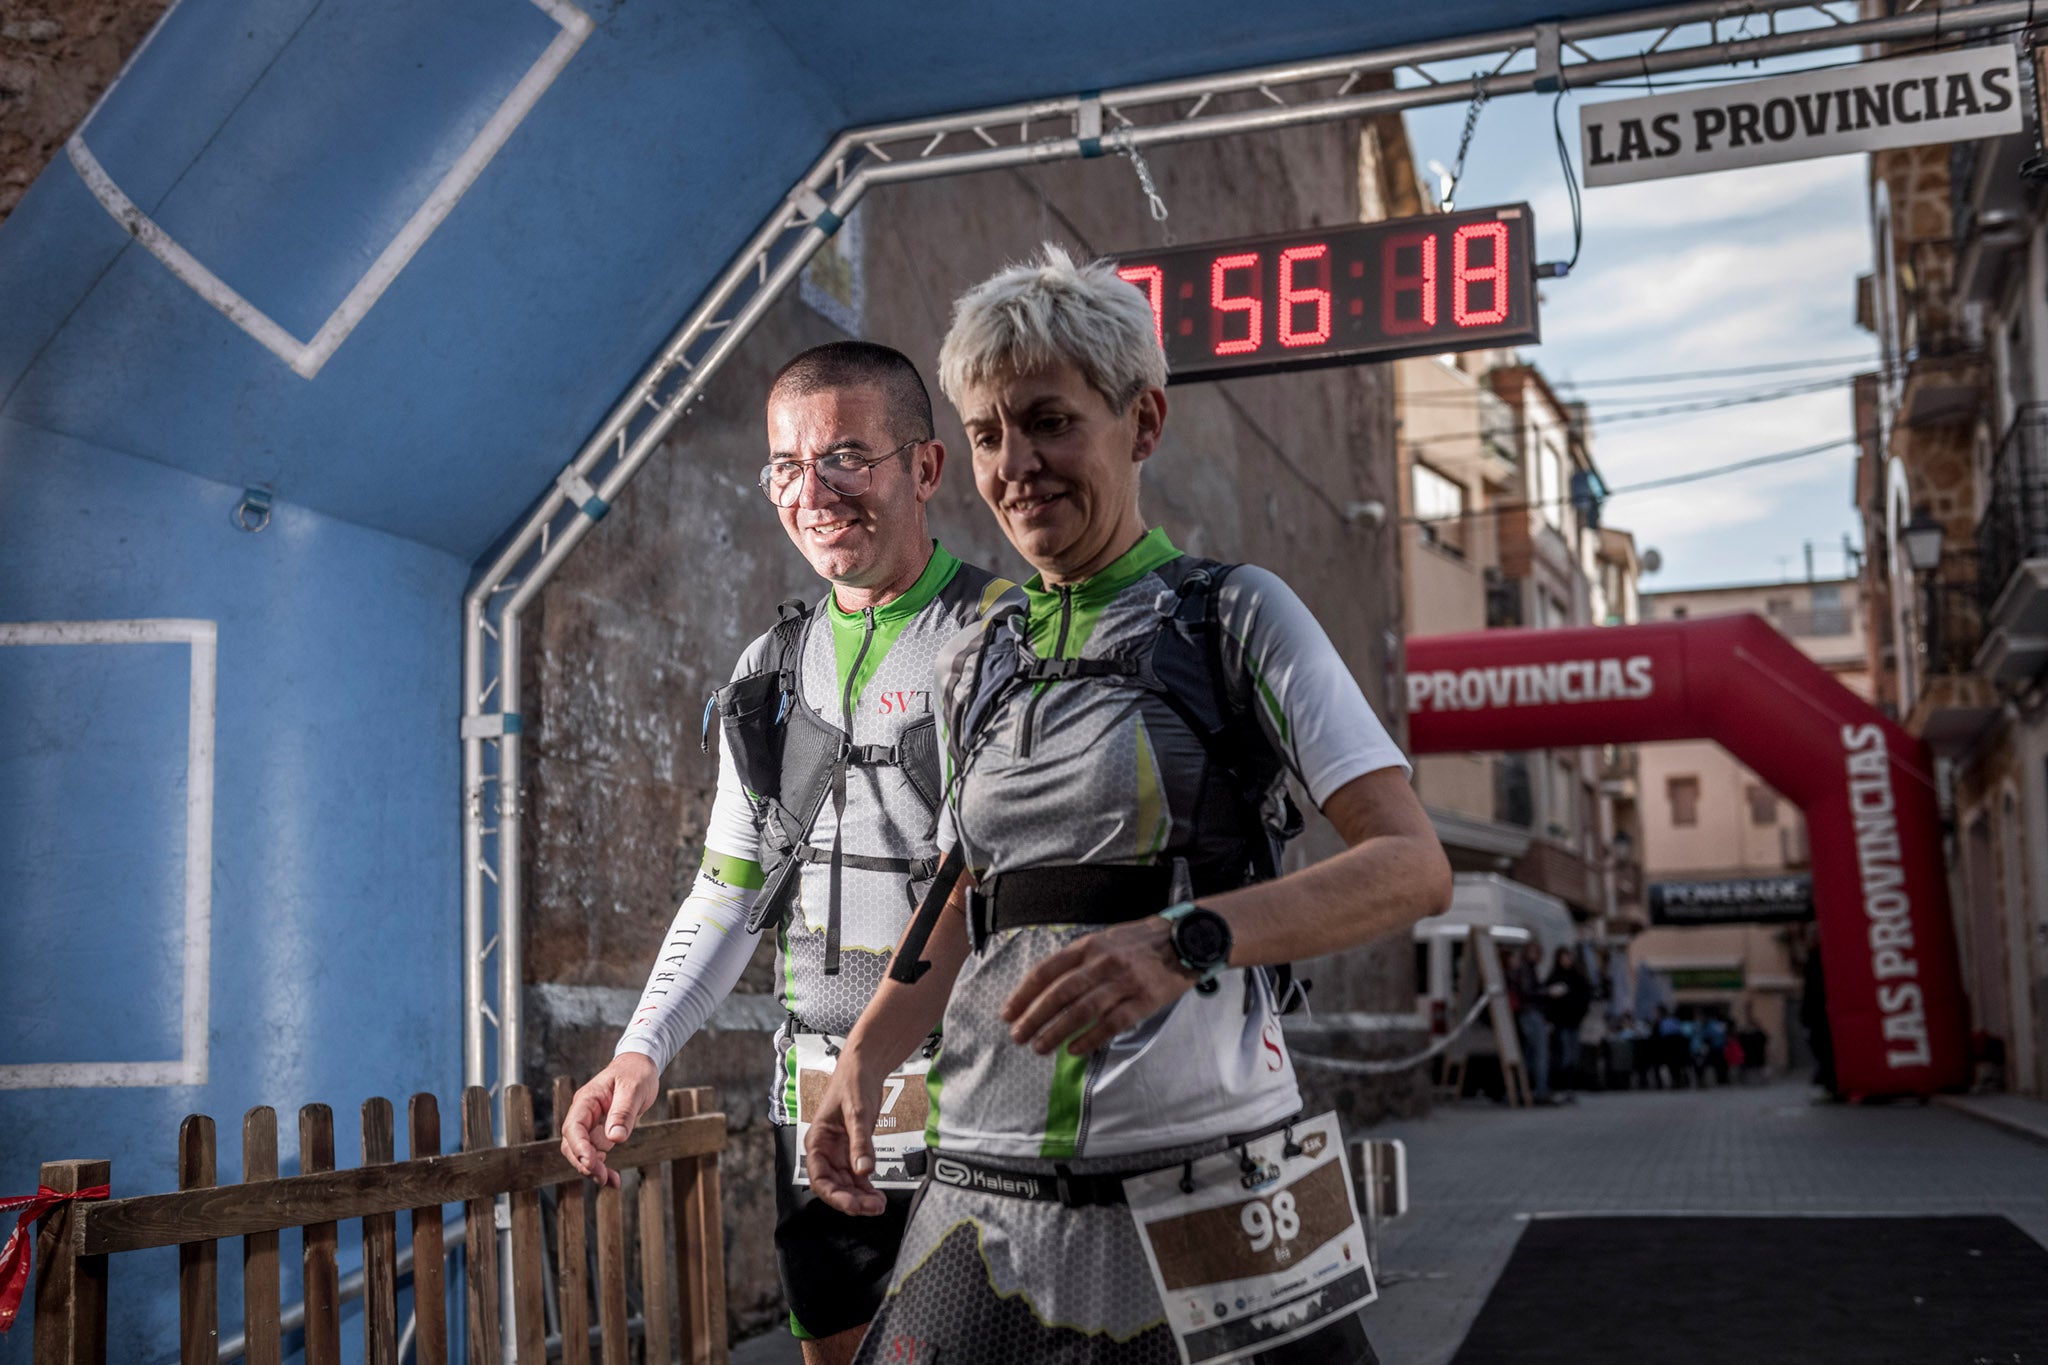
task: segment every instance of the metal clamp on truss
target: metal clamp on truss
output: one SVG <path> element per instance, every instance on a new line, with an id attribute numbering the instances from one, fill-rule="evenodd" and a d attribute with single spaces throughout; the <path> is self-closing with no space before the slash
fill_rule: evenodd
<path id="1" fill-rule="evenodd" d="M 791 197 L 791 201 L 799 211 L 809 216 L 812 224 L 828 237 L 834 235 L 843 224 L 843 218 L 832 210 L 822 196 L 806 184 L 798 186 L 796 191 Z"/>
<path id="2" fill-rule="evenodd" d="M 1537 93 L 1554 93 L 1565 88 L 1562 60 L 1562 32 L 1557 23 L 1539 23 L 1532 26 L 1532 47 L 1535 60 L 1533 90 Z"/>
<path id="3" fill-rule="evenodd" d="M 462 716 L 460 734 L 462 739 L 499 739 L 507 735 L 519 735 L 523 729 L 523 720 L 521 714 L 514 712 L 500 712 Z"/>
<path id="4" fill-rule="evenodd" d="M 1099 89 L 1082 92 L 1076 112 L 1076 134 L 1082 158 L 1095 158 L 1104 154 L 1102 131 L 1103 124 L 1102 117 L 1103 108 Z"/>
<path id="5" fill-rule="evenodd" d="M 556 486 L 571 503 L 577 507 L 593 522 L 600 520 L 609 512 L 610 506 L 597 492 L 593 486 L 572 467 L 564 470 L 555 480 Z"/>

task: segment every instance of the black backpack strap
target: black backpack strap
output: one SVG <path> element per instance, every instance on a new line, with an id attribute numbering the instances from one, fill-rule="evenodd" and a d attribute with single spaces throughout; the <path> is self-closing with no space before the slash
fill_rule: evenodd
<path id="1" fill-rule="evenodd" d="M 778 620 L 770 630 L 769 667 L 763 671 L 772 674 L 780 697 L 776 712 L 769 725 L 780 724 L 786 716 L 796 684 L 796 661 L 811 607 L 800 599 L 790 599 L 777 604 Z M 706 701 L 701 717 L 700 750 L 708 755 L 712 713 L 721 708 L 721 697 L 731 694 L 736 683 L 715 691 Z"/>
<path id="2" fill-rule="evenodd" d="M 891 980 L 913 986 L 929 970 L 931 963 L 924 955 L 930 938 L 964 869 L 964 856 L 957 844 L 947 852 L 892 959 L 889 974 Z"/>

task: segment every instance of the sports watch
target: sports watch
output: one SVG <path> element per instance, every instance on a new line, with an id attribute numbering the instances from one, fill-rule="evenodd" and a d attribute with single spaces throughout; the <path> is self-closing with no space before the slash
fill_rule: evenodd
<path id="1" fill-rule="evenodd" d="M 1227 969 L 1233 938 L 1228 922 L 1219 914 L 1192 902 L 1182 902 L 1159 913 L 1171 926 L 1171 945 L 1182 967 L 1198 976 L 1194 989 L 1203 994 L 1213 993 L 1217 988 L 1217 978 Z"/>

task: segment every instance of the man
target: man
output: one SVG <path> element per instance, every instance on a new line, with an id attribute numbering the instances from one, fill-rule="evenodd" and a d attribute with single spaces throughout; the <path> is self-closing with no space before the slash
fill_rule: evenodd
<path id="1" fill-rule="evenodd" d="M 1545 1105 L 1553 1103 L 1548 1080 L 1550 1030 L 1545 1008 L 1547 998 L 1542 969 L 1542 944 L 1532 939 L 1524 945 L 1511 970 L 1508 984 L 1515 997 L 1516 1022 L 1523 1055 L 1524 1070 L 1534 1104 Z"/>
<path id="2" fill-rule="evenodd" d="M 946 449 L 934 438 L 929 396 L 913 365 L 897 351 L 864 342 L 837 342 L 801 353 L 777 374 L 766 405 L 770 457 L 759 478 L 789 537 L 832 591 L 812 610 L 786 603 L 776 626 L 753 643 L 714 700 L 723 720 L 718 782 L 701 873 L 676 918 L 612 1064 L 579 1091 L 563 1120 L 562 1152 L 587 1175 L 616 1184 L 603 1155 L 627 1136 L 656 1096 L 661 1071 L 737 981 L 754 948 L 753 928 L 779 927 L 777 975 L 788 1020 L 780 1031 L 769 1107 L 777 1142 L 777 1252 L 792 1324 L 809 1365 L 849 1362 L 889 1280 L 909 1203 L 909 1190 L 893 1191 L 884 1218 L 849 1218 L 796 1185 L 800 1109 L 887 971 L 891 952 L 937 865 L 933 831 L 941 781 L 931 699 L 935 655 L 943 643 L 996 605 L 1011 584 L 957 560 L 928 537 L 925 506 L 939 484 Z M 922 1077 L 903 1086 L 910 1126 L 923 1093 Z"/>

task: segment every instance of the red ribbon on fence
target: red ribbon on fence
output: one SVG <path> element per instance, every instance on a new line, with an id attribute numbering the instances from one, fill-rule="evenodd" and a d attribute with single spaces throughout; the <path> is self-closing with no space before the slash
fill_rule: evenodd
<path id="1" fill-rule="evenodd" d="M 0 1214 L 18 1208 L 22 1210 L 14 1230 L 0 1251 L 0 1333 L 9 1330 L 14 1323 L 30 1277 L 34 1222 L 52 1207 L 67 1201 L 81 1199 L 104 1199 L 110 1196 L 110 1186 L 104 1184 L 69 1193 L 59 1192 L 41 1185 L 35 1195 L 0 1198 Z"/>

